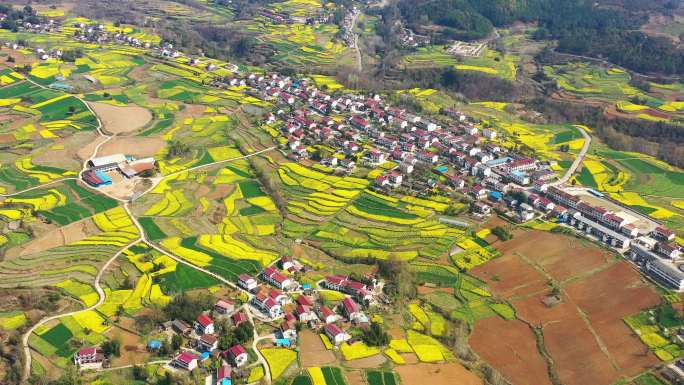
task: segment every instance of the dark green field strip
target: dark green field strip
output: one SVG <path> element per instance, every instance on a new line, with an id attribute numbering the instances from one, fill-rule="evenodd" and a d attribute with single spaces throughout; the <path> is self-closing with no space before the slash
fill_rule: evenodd
<path id="1" fill-rule="evenodd" d="M 240 189 L 245 199 L 246 198 L 252 198 L 264 196 L 266 195 L 262 190 L 260 186 L 257 181 L 252 180 L 239 183 Z"/>
<path id="2" fill-rule="evenodd" d="M 295 377 L 291 384 L 292 385 L 313 385 L 311 380 L 309 376 L 307 375 L 300 375 L 296 377 Z"/>
<path id="3" fill-rule="evenodd" d="M 396 385 L 396 381 L 394 373 L 391 372 L 370 370 L 372 371 L 366 371 L 368 383 L 370 385 Z"/>
<path id="4" fill-rule="evenodd" d="M 184 264 L 178 263 L 175 271 L 167 273 L 159 277 L 161 290 L 165 293 L 178 293 L 190 290 L 204 288 L 219 284 L 218 280 L 210 276 Z"/>
<path id="5" fill-rule="evenodd" d="M 252 274 L 258 272 L 262 267 L 261 263 L 255 260 L 243 259 L 234 259 L 229 256 L 220 254 L 214 251 L 206 249 L 196 245 L 197 237 L 191 237 L 185 238 L 181 241 L 181 246 L 190 249 L 204 253 L 213 258 L 207 269 L 227 279 L 236 280 L 238 275 L 245 273 L 246 274 Z"/>
<path id="6" fill-rule="evenodd" d="M 172 115 L 172 117 L 166 118 L 158 121 L 150 128 L 144 131 L 139 135 L 143 136 L 150 136 L 158 133 L 172 126 L 174 119 Z"/>
<path id="7" fill-rule="evenodd" d="M 359 209 L 367 213 L 402 219 L 414 219 L 419 217 L 414 214 L 405 212 L 395 207 L 391 206 L 381 199 L 366 194 L 364 194 L 354 201 L 354 205 Z"/>
<path id="8" fill-rule="evenodd" d="M 593 176 L 589 170 L 588 168 L 584 167 L 580 173 L 576 176 L 576 180 L 581 184 L 584 186 L 592 188 L 598 188 L 598 186 Z"/>
<path id="9" fill-rule="evenodd" d="M 334 367 L 323 367 L 321 369 L 323 373 L 324 377 L 326 381 L 326 385 L 346 385 L 340 368 Z"/>
<path id="10" fill-rule="evenodd" d="M 40 336 L 44 340 L 56 347 L 59 348 L 63 345 L 70 339 L 73 337 L 72 332 L 65 326 L 61 322 Z"/>
<path id="11" fill-rule="evenodd" d="M 41 122 L 66 119 L 83 112 L 89 111 L 84 103 L 78 99 L 72 96 L 71 96 L 54 103 L 50 103 L 37 108 L 42 113 Z M 83 118 L 78 120 L 85 123 L 90 123 L 92 122 L 91 118 Z"/>
<path id="12" fill-rule="evenodd" d="M 147 217 L 139 218 L 139 221 L 149 239 L 154 241 L 166 238 L 167 236 L 159 226 L 155 223 L 153 218 Z"/>
<path id="13" fill-rule="evenodd" d="M 41 88 L 29 82 L 20 82 L 1 88 L 0 89 L 0 98 L 17 98 L 29 93 L 40 89 Z"/>
<path id="14" fill-rule="evenodd" d="M 39 180 L 37 179 L 22 173 L 13 166 L 9 166 L 0 168 L 0 182 L 10 186 L 14 186 L 17 191 L 26 189 L 30 187 L 35 186 L 39 184 Z"/>
<path id="15" fill-rule="evenodd" d="M 241 209 L 239 211 L 240 216 L 250 216 L 260 214 L 265 212 L 265 211 L 262 207 L 249 205 L 251 206 L 249 206 Z"/>
<path id="16" fill-rule="evenodd" d="M 582 134 L 576 129 L 570 129 L 558 133 L 554 135 L 552 142 L 554 144 L 559 144 L 569 142 L 573 140 L 583 138 Z"/>

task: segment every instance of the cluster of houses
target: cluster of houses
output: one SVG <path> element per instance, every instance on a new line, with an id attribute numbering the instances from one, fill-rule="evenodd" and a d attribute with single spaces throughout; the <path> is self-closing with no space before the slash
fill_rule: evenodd
<path id="1" fill-rule="evenodd" d="M 121 30 L 114 32 L 109 32 L 103 24 L 89 23 L 81 23 L 72 24 L 74 38 L 78 41 L 101 44 L 108 43 L 126 44 L 135 47 L 150 48 L 152 47 L 152 43 L 148 41 L 143 41 L 140 39 L 126 34 Z"/>
<path id="2" fill-rule="evenodd" d="M 88 163 L 89 168 L 81 174 L 83 181 L 94 187 L 108 186 L 112 184 L 112 178 L 107 174 L 115 170 L 128 179 L 133 178 L 145 172 L 156 170 L 156 163 L 155 159 L 151 157 L 136 159 L 132 157 L 128 157 L 122 154 L 115 154 L 113 155 L 93 158 Z"/>
<path id="3" fill-rule="evenodd" d="M 429 36 L 421 35 L 415 33 L 412 29 L 401 26 L 401 22 L 396 22 L 400 25 L 398 37 L 400 42 L 402 46 L 409 48 L 415 48 L 429 45 L 431 44 L 431 40 Z"/>
<path id="4" fill-rule="evenodd" d="M 218 351 L 219 337 L 216 333 L 215 323 L 209 312 L 205 312 L 198 315 L 192 326 L 181 320 L 172 320 L 171 327 L 173 331 L 190 339 L 191 348 L 185 349 L 176 355 L 172 361 L 171 365 L 178 368 L 191 371 L 198 367 L 199 363 L 211 356 L 220 357 L 223 361 L 221 367 L 213 373 L 219 377 L 217 383 L 226 378 L 230 378 L 234 369 L 244 367 L 249 360 L 249 355 L 246 349 L 238 343 L 224 351 Z M 229 317 L 233 326 L 238 327 L 245 322 L 249 322 L 248 316 L 244 312 L 236 310 L 234 302 L 222 299 L 217 301 L 213 309 L 213 316 L 218 317 Z"/>

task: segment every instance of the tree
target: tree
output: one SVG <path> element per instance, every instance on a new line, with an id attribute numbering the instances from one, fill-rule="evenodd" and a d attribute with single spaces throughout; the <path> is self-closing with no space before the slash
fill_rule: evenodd
<path id="1" fill-rule="evenodd" d="M 492 234 L 493 234 L 499 238 L 499 240 L 505 241 L 509 240 L 513 238 L 513 235 L 506 229 L 501 226 L 496 226 L 496 227 L 492 229 Z"/>
<path id="2" fill-rule="evenodd" d="M 101 348 L 104 355 L 108 357 L 112 356 L 119 357 L 120 355 L 121 341 L 117 338 L 105 341 L 101 344 Z"/>
<path id="3" fill-rule="evenodd" d="M 385 346 L 390 343 L 390 338 L 388 334 L 382 327 L 379 323 L 373 321 L 368 329 L 364 330 L 363 335 L 363 339 L 366 344 L 370 346 Z"/>
<path id="4" fill-rule="evenodd" d="M 410 267 L 406 261 L 399 260 L 394 256 L 387 260 L 381 260 L 377 261 L 378 272 L 379 276 L 387 280 L 386 290 L 389 295 L 393 295 L 403 301 L 413 299 L 417 294 L 415 274 L 410 269 Z"/>
<path id="5" fill-rule="evenodd" d="M 254 334 L 254 329 L 252 324 L 248 322 L 242 322 L 235 330 L 235 337 L 239 344 L 245 344 L 253 338 Z"/>
<path id="6" fill-rule="evenodd" d="M 138 381 L 146 381 L 148 377 L 148 374 L 146 369 L 142 366 L 138 365 L 134 365 L 132 369 L 133 378 Z"/>
<path id="7" fill-rule="evenodd" d="M 171 348 L 173 351 L 177 351 L 182 345 L 183 341 L 182 337 L 176 334 L 174 334 L 171 340 Z"/>

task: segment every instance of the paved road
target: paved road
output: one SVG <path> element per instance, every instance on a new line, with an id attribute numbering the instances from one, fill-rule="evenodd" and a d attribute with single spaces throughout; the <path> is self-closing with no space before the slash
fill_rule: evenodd
<path id="1" fill-rule="evenodd" d="M 590 135 L 582 128 L 578 126 L 574 126 L 579 130 L 583 136 L 585 140 L 582 148 L 579 153 L 577 157 L 574 161 L 571 166 L 562 177 L 558 180 L 549 184 L 553 186 L 558 186 L 566 183 L 575 172 L 584 159 L 589 149 L 592 139 Z"/>

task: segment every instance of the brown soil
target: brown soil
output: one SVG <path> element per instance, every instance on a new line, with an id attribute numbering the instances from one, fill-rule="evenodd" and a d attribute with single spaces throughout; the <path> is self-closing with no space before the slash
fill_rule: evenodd
<path id="1" fill-rule="evenodd" d="M 523 261 L 519 256 L 511 253 L 507 253 L 491 262 L 474 268 L 471 273 L 477 277 L 486 281 L 493 292 L 500 296 L 507 298 L 517 295 L 521 295 L 543 291 L 548 288 L 545 278 L 531 266 Z"/>
<path id="2" fill-rule="evenodd" d="M 506 321 L 498 317 L 492 317 L 477 321 L 474 331 L 469 340 L 470 345 L 478 355 L 498 369 L 502 374 L 514 384 L 551 385 L 546 364 L 537 349 L 534 334 L 525 323 L 517 320 L 513 321 Z"/>
<path id="3" fill-rule="evenodd" d="M 102 122 L 104 130 L 112 134 L 127 133 L 134 132 L 148 123 L 152 118 L 150 111 L 142 107 L 132 105 L 128 106 L 116 106 L 105 103 L 93 102 L 88 102 L 88 104 L 95 112 Z"/>
<path id="4" fill-rule="evenodd" d="M 62 374 L 62 370 L 54 365 L 49 359 L 33 350 L 32 352 L 32 359 L 39 363 L 45 370 L 47 378 L 53 379 L 58 377 Z"/>
<path id="5" fill-rule="evenodd" d="M 626 262 L 617 260 L 608 252 L 571 237 L 536 231 L 528 231 L 517 235 L 515 239 L 498 245 L 504 256 L 474 270 L 475 275 L 487 280 L 494 294 L 510 298 L 519 318 L 543 329 L 544 344 L 554 363 L 554 367 L 563 384 L 572 385 L 588 384 L 605 385 L 613 383 L 623 376 L 633 376 L 654 365 L 658 361 L 632 333 L 622 320 L 626 316 L 656 305 L 659 300 L 653 288 L 643 282 L 639 274 Z M 507 321 L 504 326 L 494 325 L 503 322 L 496 319 L 478 321 L 471 342 L 474 349 L 485 359 L 516 383 L 542 383 L 541 368 L 537 359 L 539 355 L 528 352 L 536 349 L 534 337 L 528 327 L 516 321 Z M 562 302 L 550 309 L 540 302 L 550 290 L 546 282 L 551 278 L 562 287 Z M 521 361 L 530 368 L 519 369 L 515 360 Z M 499 277 L 499 281 L 490 280 L 495 275 Z"/>
<path id="6" fill-rule="evenodd" d="M 618 263 L 584 280 L 569 285 L 564 289 L 581 310 L 589 316 L 593 327 L 617 363 L 628 376 L 634 376 L 659 362 L 657 358 L 651 353 L 645 354 L 645 347 L 622 320 L 626 316 L 657 305 L 661 301 L 653 288 L 641 282 L 638 274 L 628 263 Z"/>
<path id="7" fill-rule="evenodd" d="M 215 186 L 213 191 L 209 193 L 204 196 L 209 200 L 213 200 L 222 198 L 228 195 L 233 191 L 234 187 L 234 185 L 230 184 L 221 184 Z"/>
<path id="8" fill-rule="evenodd" d="M 65 138 L 57 139 L 53 145 L 59 145 L 64 148 L 60 150 L 53 149 L 54 146 L 46 147 L 37 152 L 33 159 L 34 164 L 56 167 L 71 170 L 80 170 L 82 166 L 82 161 L 90 156 L 94 148 L 90 144 L 97 139 L 96 133 L 92 131 L 86 132 L 78 132 Z M 89 152 L 85 157 L 81 157 L 84 148 L 88 148 Z"/>
<path id="9" fill-rule="evenodd" d="M 469 371 L 459 363 L 451 362 L 452 363 L 434 364 L 423 363 L 414 365 L 402 365 L 395 367 L 395 371 L 399 374 L 403 384 L 418 384 L 441 385 L 482 385 L 483 383 L 481 379 L 473 373 Z"/>
<path id="10" fill-rule="evenodd" d="M 146 350 L 144 342 L 141 337 L 118 327 L 113 327 L 106 333 L 108 337 L 121 339 L 121 356 L 113 359 L 111 365 L 115 367 L 127 365 L 138 364 L 146 362 L 150 355 Z"/>
<path id="11" fill-rule="evenodd" d="M 407 363 L 405 364 L 416 364 L 420 362 L 416 354 L 414 353 L 400 353 L 400 356 L 405 359 L 403 360 Z"/>
<path id="12" fill-rule="evenodd" d="M 383 365 L 387 360 L 383 354 L 377 354 L 377 355 L 365 358 L 358 359 L 350 361 L 344 361 L 344 366 L 357 369 L 377 368 Z"/>
<path id="13" fill-rule="evenodd" d="M 15 141 L 15 139 L 14 135 L 10 134 L 4 134 L 0 135 L 0 144 L 10 143 Z"/>
<path id="14" fill-rule="evenodd" d="M 90 158 L 95 150 L 96 146 L 106 140 L 106 138 L 97 136 L 99 137 L 94 139 L 89 143 L 80 148 L 76 153 L 77 157 L 82 161 Z"/>
<path id="15" fill-rule="evenodd" d="M 54 248 L 81 240 L 91 235 L 98 233 L 99 231 L 92 221 L 87 220 L 78 221 L 62 227 L 54 229 L 31 241 L 24 246 L 7 250 L 6 257 L 12 257 L 35 254 Z"/>
<path id="16" fill-rule="evenodd" d="M 299 335 L 300 343 L 300 358 L 302 367 L 314 367 L 328 365 L 334 363 L 336 359 L 333 353 L 325 348 L 321 340 L 320 336 L 308 329 L 304 329 Z"/>
<path id="17" fill-rule="evenodd" d="M 447 293 L 452 294 L 454 293 L 454 289 L 453 287 L 443 288 L 435 287 L 419 286 L 418 289 L 418 294 L 421 295 L 429 294 L 435 292 L 443 292 Z"/>
<path id="18" fill-rule="evenodd" d="M 348 371 L 344 374 L 346 374 L 346 383 L 349 385 L 366 385 L 367 383 L 364 377 L 363 372 L 358 370 L 353 370 L 355 371 Z"/>
<path id="19" fill-rule="evenodd" d="M 112 139 L 101 147 L 97 155 L 100 156 L 106 156 L 114 154 L 122 154 L 131 155 L 137 157 L 152 157 L 159 153 L 164 147 L 166 143 L 163 139 L 155 137 L 118 137 Z"/>

